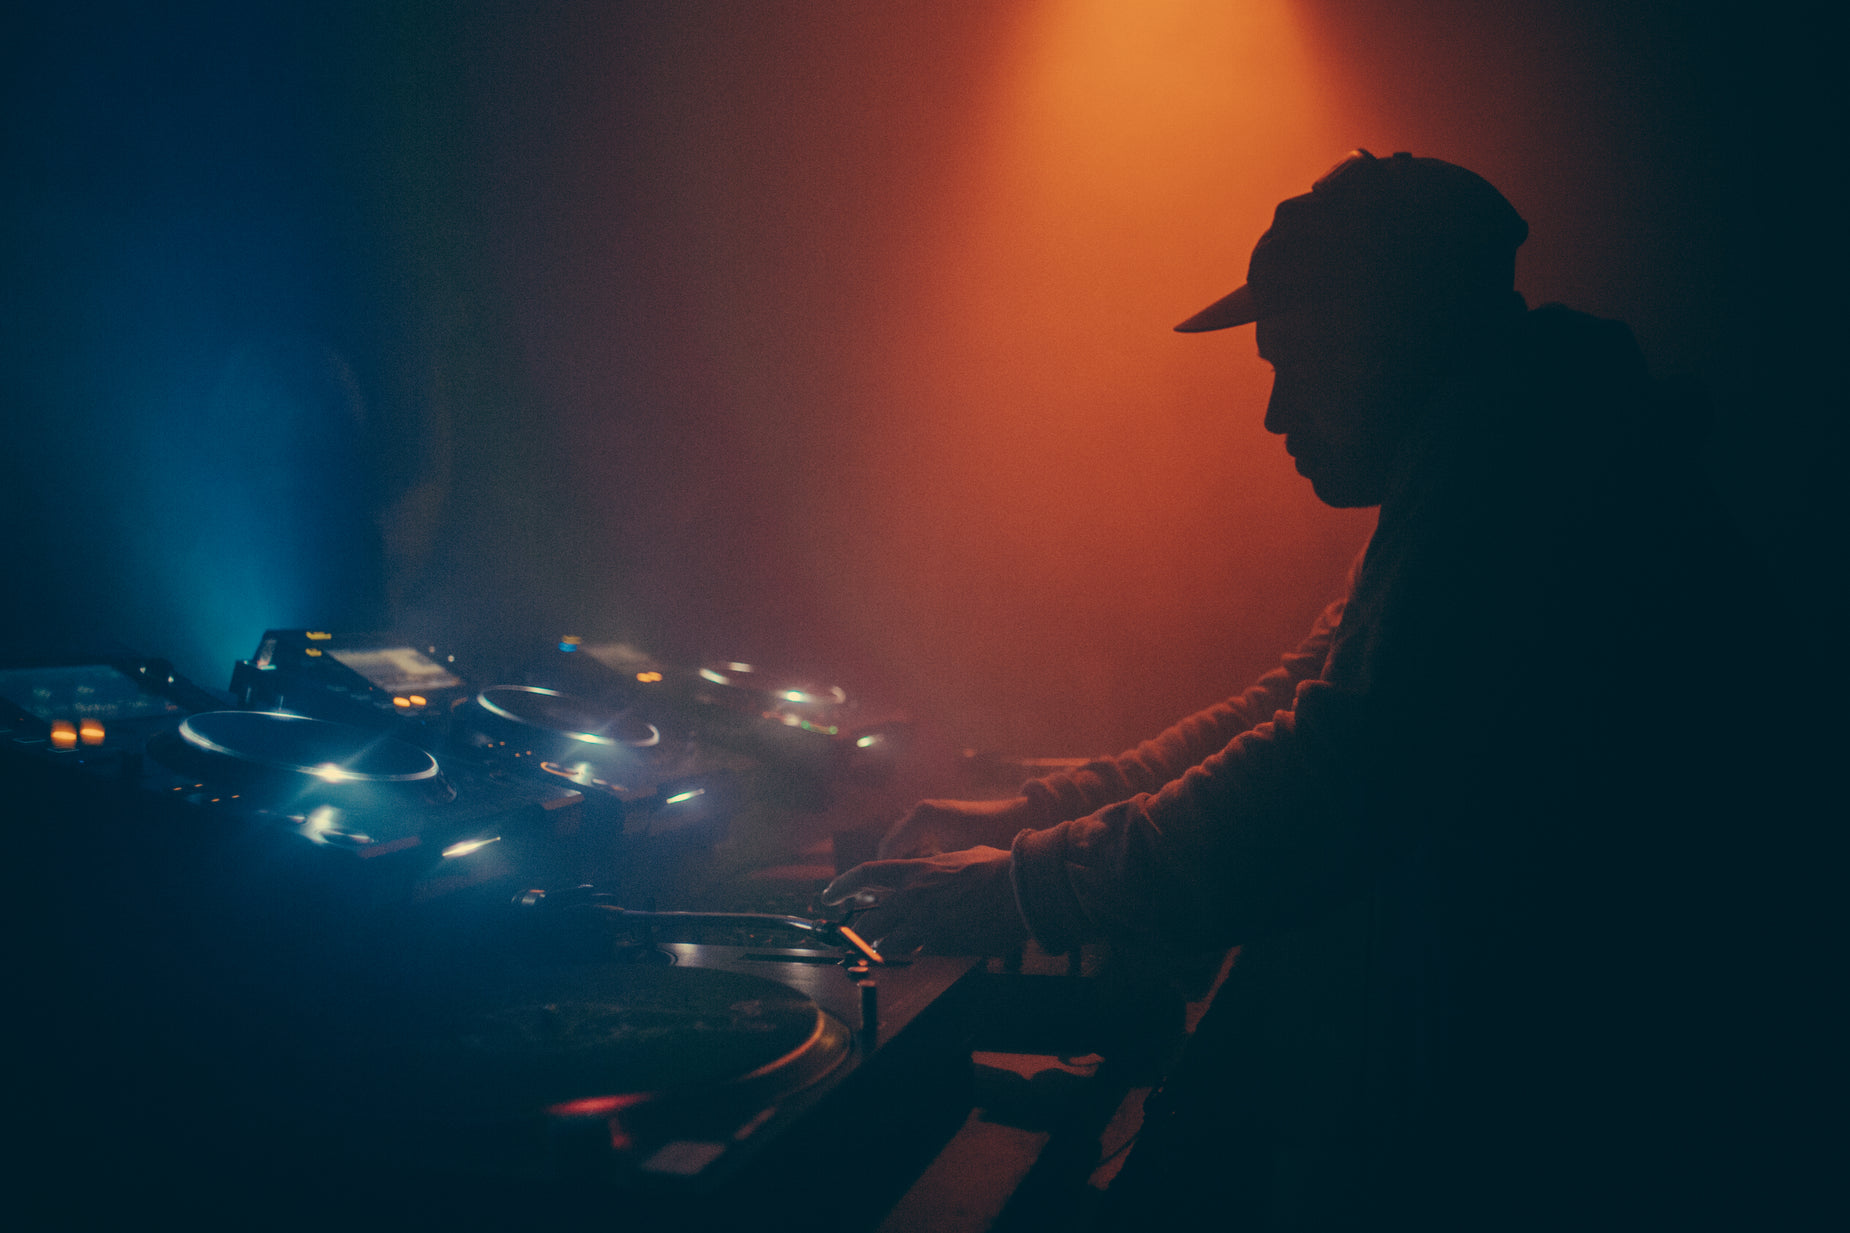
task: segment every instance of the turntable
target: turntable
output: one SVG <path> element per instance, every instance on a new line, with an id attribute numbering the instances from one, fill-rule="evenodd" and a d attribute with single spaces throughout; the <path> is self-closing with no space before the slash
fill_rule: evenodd
<path id="1" fill-rule="evenodd" d="M 397 947 L 387 967 L 342 990 L 276 1001 L 262 1012 L 192 1014 L 162 1066 L 140 1124 L 187 1149 L 140 1160 L 187 1193 L 207 1192 L 246 1211 L 287 1211 L 369 1228 L 401 1212 L 477 1226 L 544 1213 L 638 1230 L 803 1227 L 869 1228 L 966 1114 L 970 1092 L 966 1005 L 976 961 L 937 957 L 889 968 L 846 965 L 841 952 L 818 945 L 755 949 L 657 940 L 677 930 L 671 914 L 646 914 L 648 935 L 613 936 L 598 920 L 541 906 L 511 906 L 501 925 L 443 953 Z M 195 1075 L 180 1091 L 159 1092 L 168 1073 Z"/>

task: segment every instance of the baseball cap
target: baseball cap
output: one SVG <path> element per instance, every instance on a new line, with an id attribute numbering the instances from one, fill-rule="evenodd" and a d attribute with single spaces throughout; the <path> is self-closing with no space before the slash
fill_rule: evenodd
<path id="1" fill-rule="evenodd" d="M 1472 171 L 1444 161 L 1398 153 L 1384 159 L 1357 149 L 1314 184 L 1311 192 L 1280 202 L 1271 225 L 1253 250 L 1246 284 L 1174 327 L 1179 332 L 1205 332 L 1251 323 L 1301 304 L 1368 296 L 1403 306 L 1467 303 L 1483 297 L 1507 296 L 1514 284 L 1514 254 L 1528 234 L 1528 225 L 1495 187 Z"/>

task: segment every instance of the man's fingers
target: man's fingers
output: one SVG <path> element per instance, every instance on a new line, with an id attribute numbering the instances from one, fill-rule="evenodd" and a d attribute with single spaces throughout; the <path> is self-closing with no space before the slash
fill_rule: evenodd
<path id="1" fill-rule="evenodd" d="M 819 897 L 824 905 L 839 906 L 852 901 L 854 906 L 866 907 L 877 901 L 883 894 L 892 890 L 890 886 L 858 878 L 850 880 L 848 875 L 844 875 L 823 889 Z"/>
<path id="2" fill-rule="evenodd" d="M 875 860 L 855 867 L 840 875 L 821 891 L 820 899 L 825 904 L 833 906 L 846 902 L 851 896 L 886 892 L 905 885 L 915 861 Z"/>

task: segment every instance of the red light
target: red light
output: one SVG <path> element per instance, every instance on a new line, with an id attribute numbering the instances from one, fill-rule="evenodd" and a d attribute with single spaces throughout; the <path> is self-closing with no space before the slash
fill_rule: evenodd
<path id="1" fill-rule="evenodd" d="M 550 1106 L 546 1110 L 547 1114 L 554 1117 L 571 1118 L 611 1117 L 622 1110 L 647 1101 L 651 1097 L 641 1093 L 623 1094 L 577 1099 Z"/>

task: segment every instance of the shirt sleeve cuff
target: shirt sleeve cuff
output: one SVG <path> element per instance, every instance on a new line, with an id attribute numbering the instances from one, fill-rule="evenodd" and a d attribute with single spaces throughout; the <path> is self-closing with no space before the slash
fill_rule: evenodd
<path id="1" fill-rule="evenodd" d="M 1023 830 L 1016 835 L 1011 848 L 1011 877 L 1018 907 L 1032 935 L 1048 953 L 1059 954 L 1075 950 L 1087 939 L 1089 922 L 1066 876 L 1065 861 L 1066 832 L 1070 822 L 1041 830 Z"/>

